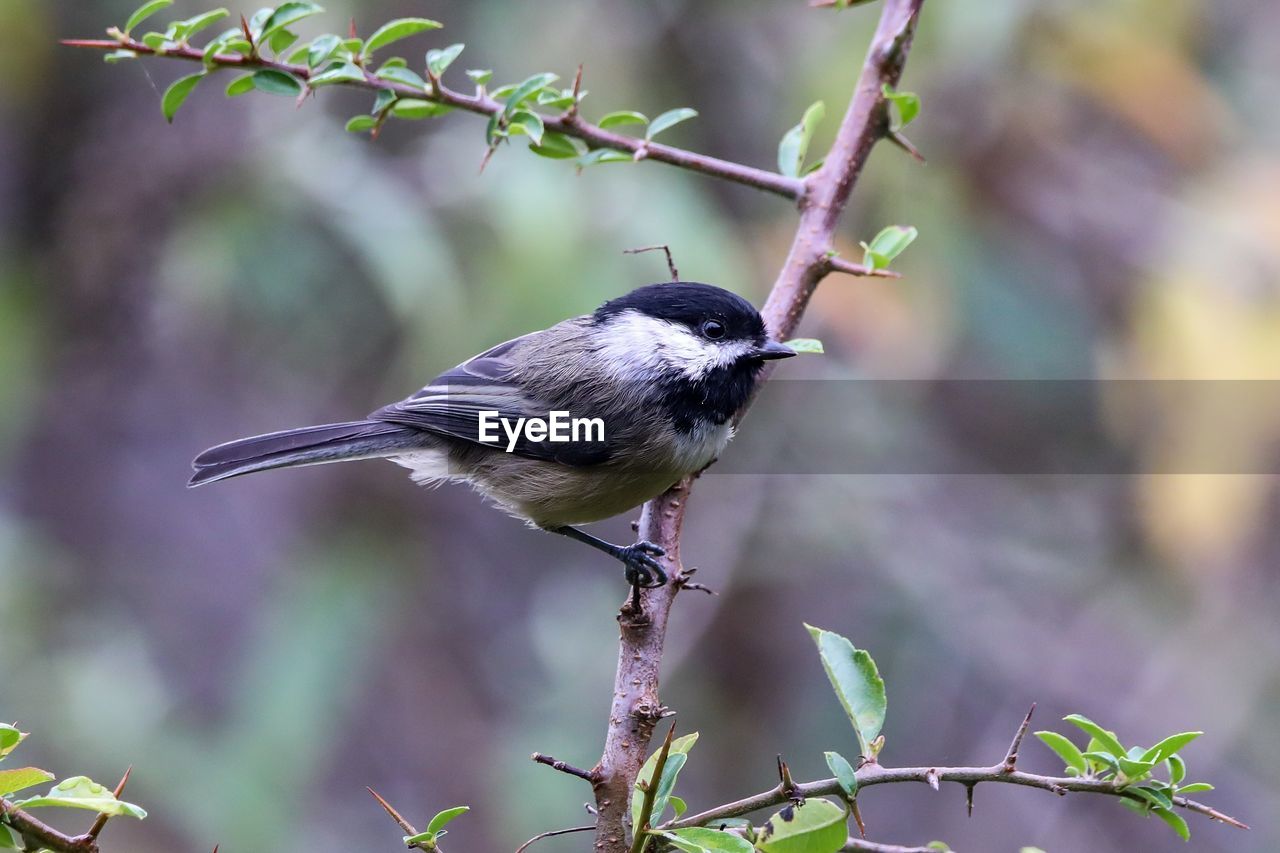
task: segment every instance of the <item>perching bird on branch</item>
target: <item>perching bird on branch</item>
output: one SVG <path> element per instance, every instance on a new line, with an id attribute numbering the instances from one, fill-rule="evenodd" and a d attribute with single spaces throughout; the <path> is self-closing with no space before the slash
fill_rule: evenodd
<path id="1" fill-rule="evenodd" d="M 364 420 L 300 428 L 237 440 L 208 449 L 195 458 L 191 487 L 261 470 L 370 458 L 386 458 L 411 470 L 414 481 L 432 486 L 447 481 L 466 482 L 507 511 L 536 527 L 577 539 L 624 562 L 627 582 L 639 587 L 661 586 L 667 578 L 656 558 L 663 549 L 644 540 L 625 547 L 608 543 L 573 526 L 615 516 L 659 495 L 677 481 L 712 464 L 732 436 L 732 418 L 752 394 L 765 361 L 793 356 L 794 350 L 769 338 L 760 314 L 748 301 L 724 289 L 701 283 L 673 282 L 646 286 L 604 304 L 593 313 L 502 343 L 443 373 L 411 397 L 376 410 Z"/>

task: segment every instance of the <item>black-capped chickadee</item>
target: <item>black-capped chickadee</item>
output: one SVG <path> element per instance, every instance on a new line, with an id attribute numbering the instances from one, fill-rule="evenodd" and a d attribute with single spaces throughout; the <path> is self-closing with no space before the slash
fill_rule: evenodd
<path id="1" fill-rule="evenodd" d="M 261 470 L 369 458 L 387 458 L 409 469 L 415 482 L 433 485 L 452 480 L 466 482 L 507 511 L 536 527 L 582 541 L 624 562 L 629 584 L 660 587 L 667 577 L 654 557 L 664 552 L 645 540 L 626 547 L 608 543 L 572 526 L 608 518 L 635 507 L 714 462 L 732 436 L 732 418 L 751 396 L 765 360 L 792 357 L 795 351 L 769 338 L 761 316 L 748 301 L 726 290 L 701 283 L 673 282 L 646 286 L 608 302 L 595 311 L 495 346 L 442 374 L 413 396 L 376 410 L 365 420 L 300 428 L 237 440 L 214 447 L 195 457 L 191 487 Z"/>

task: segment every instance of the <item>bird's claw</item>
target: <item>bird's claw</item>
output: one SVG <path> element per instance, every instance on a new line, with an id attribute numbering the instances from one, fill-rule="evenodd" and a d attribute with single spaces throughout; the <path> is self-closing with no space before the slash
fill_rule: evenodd
<path id="1" fill-rule="evenodd" d="M 667 581 L 667 575 L 655 557 L 665 556 L 665 550 L 653 543 L 641 540 L 632 545 L 621 548 L 618 555 L 625 566 L 625 576 L 628 583 L 636 588 L 655 588 L 663 586 Z"/>

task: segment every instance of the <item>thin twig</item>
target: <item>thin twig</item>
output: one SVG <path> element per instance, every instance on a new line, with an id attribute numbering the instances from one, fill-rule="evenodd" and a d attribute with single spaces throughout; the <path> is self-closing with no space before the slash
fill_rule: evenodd
<path id="1" fill-rule="evenodd" d="M 531 757 L 533 761 L 549 766 L 556 770 L 584 780 L 591 784 L 594 780 L 590 772 L 576 767 L 547 755 L 535 752 Z"/>
<path id="2" fill-rule="evenodd" d="M 545 129 L 582 139 L 591 149 L 604 148 L 635 154 L 644 151 L 644 158 L 762 190 L 791 199 L 799 199 L 804 190 L 804 183 L 799 179 L 639 138 L 614 133 L 582 120 L 572 107 L 560 116 L 543 115 Z M 363 79 L 346 80 L 332 84 L 375 91 L 386 91 L 401 96 L 424 99 L 488 117 L 504 112 L 507 106 L 481 90 L 470 96 L 440 84 L 436 92 L 434 87 L 420 88 L 408 84 L 382 79 L 366 72 Z M 154 56 L 194 62 L 204 62 L 203 50 L 185 44 L 158 50 L 126 36 L 116 39 L 64 39 L 61 43 L 67 46 L 107 51 L 128 50 L 142 56 Z M 307 83 L 314 71 L 305 65 L 289 63 L 259 56 L 234 54 L 216 54 L 208 60 L 214 68 L 267 69 L 288 73 Z"/>
<path id="3" fill-rule="evenodd" d="M 594 824 L 563 829 L 547 831 L 539 834 L 531 838 L 514 851 L 514 853 L 522 853 L 535 843 L 541 840 L 548 838 L 567 834 L 591 831 L 595 829 Z"/>
<path id="4" fill-rule="evenodd" d="M 673 255 L 668 245 L 664 244 L 622 250 L 624 254 L 638 254 L 647 252 L 660 250 L 665 253 L 668 267 L 671 275 L 671 281 L 675 282 L 680 280 L 679 274 L 673 259 Z"/>
<path id="5" fill-rule="evenodd" d="M 933 849 L 926 847 L 911 847 L 878 843 L 850 837 L 842 849 L 842 853 L 849 851 L 868 851 L 868 853 L 934 853 Z"/>
<path id="6" fill-rule="evenodd" d="M 857 771 L 859 792 L 874 785 L 913 782 L 927 784 L 931 776 L 942 782 L 953 782 L 969 787 L 986 782 L 1012 784 L 1044 790 L 1061 795 L 1071 792 L 1109 795 L 1147 803 L 1137 795 L 1107 780 L 1078 777 L 1053 777 L 1019 771 L 1007 772 L 1002 763 L 983 767 L 916 767 L 890 768 L 869 764 Z M 661 825 L 662 830 L 708 824 L 721 819 L 741 816 L 787 802 L 789 798 L 776 787 L 760 793 Z M 1176 796 L 1172 799 L 1176 806 L 1241 829 L 1249 829 L 1246 824 L 1207 805 L 1184 797 Z M 805 798 L 838 795 L 842 790 L 838 782 L 833 778 L 797 784 L 796 792 Z"/>
<path id="7" fill-rule="evenodd" d="M 827 272 L 835 272 L 855 276 L 890 278 L 895 279 L 901 278 L 901 274 L 892 270 L 880 268 L 873 268 L 865 265 L 852 262 L 838 256 L 832 255 L 826 259 Z"/>

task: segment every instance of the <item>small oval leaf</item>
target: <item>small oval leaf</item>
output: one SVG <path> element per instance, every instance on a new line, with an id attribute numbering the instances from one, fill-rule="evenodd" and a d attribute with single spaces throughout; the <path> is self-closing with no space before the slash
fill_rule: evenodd
<path id="1" fill-rule="evenodd" d="M 167 122 L 172 123 L 178 110 L 200 81 L 205 75 L 203 71 L 179 79 L 169 86 L 162 98 L 162 110 Z"/>
<path id="2" fill-rule="evenodd" d="M 374 32 L 365 43 L 361 52 L 362 57 L 367 57 L 380 48 L 394 42 L 427 30 L 437 29 L 442 26 L 439 22 L 423 18 L 402 18 L 390 21 Z"/>
<path id="3" fill-rule="evenodd" d="M 645 138 L 649 139 L 677 124 L 697 116 L 698 112 L 690 107 L 669 110 L 654 118 L 647 129 Z"/>

